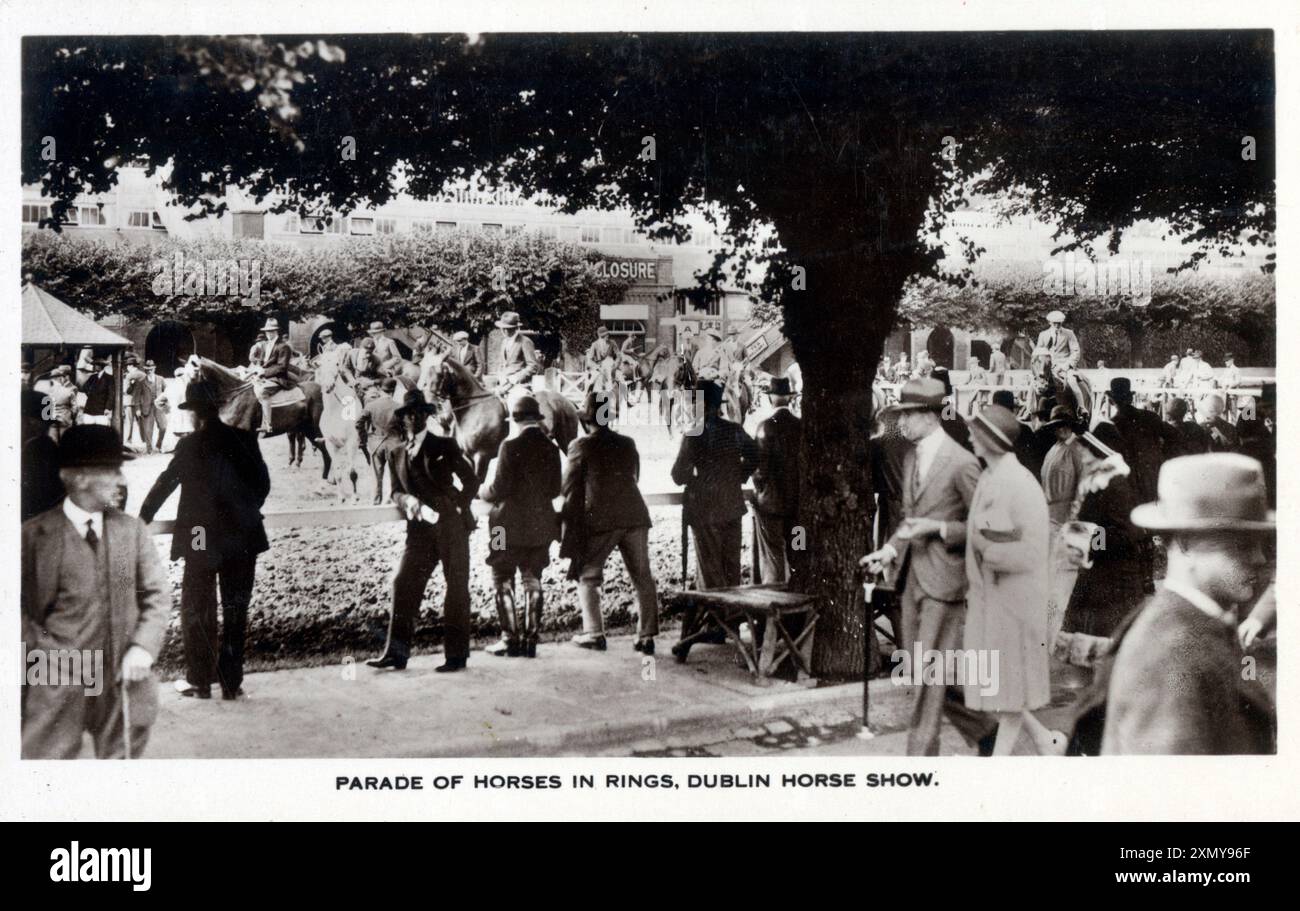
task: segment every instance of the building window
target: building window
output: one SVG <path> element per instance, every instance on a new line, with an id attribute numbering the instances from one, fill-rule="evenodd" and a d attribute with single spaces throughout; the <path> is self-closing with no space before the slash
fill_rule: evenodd
<path id="1" fill-rule="evenodd" d="M 151 229 L 165 231 L 166 228 L 156 210 L 133 210 L 128 213 L 126 226 L 130 228 Z"/>
<path id="2" fill-rule="evenodd" d="M 376 217 L 374 220 L 374 233 L 379 234 L 394 234 L 396 231 L 396 219 L 391 217 Z"/>
<path id="3" fill-rule="evenodd" d="M 682 290 L 675 293 L 675 314 L 679 316 L 691 315 L 698 316 L 720 316 L 721 310 L 721 296 L 716 294 L 711 296 L 707 302 L 702 302 L 687 296 Z"/>
<path id="4" fill-rule="evenodd" d="M 639 320 L 605 320 L 604 324 L 612 334 L 625 335 L 645 335 L 646 332 L 645 323 Z"/>
<path id="5" fill-rule="evenodd" d="M 311 216 L 301 219 L 299 225 L 299 233 L 308 234 L 341 234 L 345 232 L 346 217 L 336 215 L 332 216 Z"/>
<path id="6" fill-rule="evenodd" d="M 351 234 L 356 235 L 373 235 L 375 232 L 375 219 L 371 217 L 351 217 L 349 228 Z"/>
<path id="7" fill-rule="evenodd" d="M 435 224 L 435 233 L 444 234 L 454 232 L 457 228 L 457 222 L 453 221 L 437 221 Z"/>
<path id="8" fill-rule="evenodd" d="M 65 217 L 65 224 L 83 227 L 101 227 L 107 225 L 107 219 L 104 210 L 98 206 L 92 205 L 87 206 L 83 205 L 70 208 Z"/>
<path id="9" fill-rule="evenodd" d="M 539 225 L 536 229 L 538 234 L 542 237 L 553 239 L 558 239 L 559 235 L 557 226 L 553 225 Z"/>
<path id="10" fill-rule="evenodd" d="M 503 233 L 503 225 L 496 223 L 482 223 L 482 233 L 486 235 L 499 236 Z"/>
<path id="11" fill-rule="evenodd" d="M 418 233 L 433 233 L 434 229 L 434 220 L 427 218 L 413 218 L 411 222 L 412 231 Z"/>
<path id="12" fill-rule="evenodd" d="M 49 206 L 40 204 L 23 204 L 22 209 L 22 221 L 26 224 L 38 224 L 43 219 L 48 219 L 50 216 Z"/>
<path id="13" fill-rule="evenodd" d="M 522 223 L 509 223 L 504 225 L 504 232 L 505 236 L 509 237 L 518 235 L 522 233 L 524 226 Z"/>
<path id="14" fill-rule="evenodd" d="M 566 226 L 559 227 L 558 235 L 558 239 L 567 243 L 578 243 L 581 238 L 581 229 L 577 226 Z"/>
<path id="15" fill-rule="evenodd" d="M 599 239 L 599 228 L 595 226 L 582 226 L 581 231 L 581 243 L 596 243 Z"/>

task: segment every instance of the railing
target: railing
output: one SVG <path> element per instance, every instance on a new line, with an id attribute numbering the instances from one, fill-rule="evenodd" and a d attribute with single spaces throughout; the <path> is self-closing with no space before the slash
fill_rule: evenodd
<path id="1" fill-rule="evenodd" d="M 397 506 L 389 504 L 374 506 L 346 506 L 274 511 L 266 513 L 263 517 L 265 528 L 341 527 L 378 524 L 405 520 L 405 516 Z M 753 580 L 758 579 L 758 560 L 757 517 L 752 508 L 755 494 L 752 488 L 744 488 L 743 493 L 750 504 L 751 566 Z M 680 506 L 683 501 L 682 491 L 643 493 L 647 506 Z M 150 534 L 169 537 L 175 531 L 175 519 L 155 520 L 149 527 Z M 687 525 L 683 513 L 681 527 L 683 587 L 687 578 Z M 490 504 L 475 499 L 470 507 L 476 516 L 482 518 L 489 514 Z"/>

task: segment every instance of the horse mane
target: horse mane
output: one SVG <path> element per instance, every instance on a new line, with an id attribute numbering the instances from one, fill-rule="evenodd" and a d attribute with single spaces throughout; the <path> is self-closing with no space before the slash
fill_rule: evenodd
<path id="1" fill-rule="evenodd" d="M 203 375 L 215 382 L 223 391 L 232 387 L 245 385 L 248 381 L 230 368 L 200 355 L 198 359 L 202 369 Z"/>
<path id="2" fill-rule="evenodd" d="M 449 366 L 455 376 L 457 384 L 457 393 L 469 396 L 486 393 L 487 389 L 470 370 L 449 352 L 442 354 L 443 364 Z"/>

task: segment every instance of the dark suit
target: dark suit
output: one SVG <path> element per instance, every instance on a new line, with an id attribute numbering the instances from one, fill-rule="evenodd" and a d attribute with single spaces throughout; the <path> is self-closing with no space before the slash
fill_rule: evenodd
<path id="1" fill-rule="evenodd" d="M 1139 612 L 1120 642 L 1111 670 L 1102 747 L 1104 754 L 1186 755 L 1191 754 L 1272 754 L 1276 752 L 1276 714 L 1271 700 L 1258 681 L 1243 679 L 1242 654 L 1231 614 L 1226 621 L 1214 618 L 1175 593 L 1162 589 Z"/>
<path id="2" fill-rule="evenodd" d="M 1276 437 L 1263 420 L 1255 419 L 1241 419 L 1236 427 L 1239 437 L 1239 452 L 1260 461 L 1264 471 L 1269 507 L 1276 509 Z"/>
<path id="3" fill-rule="evenodd" d="M 1185 420 L 1174 423 L 1168 423 L 1175 433 L 1175 439 L 1167 454 L 1167 458 L 1197 454 L 1204 454 L 1211 451 L 1211 438 L 1209 432 L 1202 426 L 1194 422 Z"/>
<path id="4" fill-rule="evenodd" d="M 904 458 L 903 518 L 928 518 L 945 523 L 945 532 L 914 541 L 903 540 L 897 531 L 888 543 L 898 555 L 897 587 L 902 589 L 902 650 L 961 649 L 965 618 L 966 568 L 965 564 L 966 522 L 980 474 L 979 461 L 940 428 L 940 444 L 924 476 L 920 476 L 916 446 Z M 961 691 L 954 686 L 924 685 L 917 688 L 908 740 L 908 755 L 938 755 L 941 716 L 945 713 L 969 740 L 976 740 L 992 732 L 992 720 L 967 708 Z M 914 667 L 923 656 L 912 655 Z"/>
<path id="5" fill-rule="evenodd" d="M 238 691 L 243 679 L 243 651 L 257 555 L 269 548 L 260 510 L 270 490 L 269 474 L 254 433 L 229 427 L 214 418 L 203 428 L 178 441 L 171 462 L 154 483 L 141 508 L 140 517 L 148 523 L 176 488 L 181 488 L 170 558 L 186 560 L 182 582 L 181 617 L 188 683 L 201 689 L 218 681 L 226 692 Z M 218 580 L 223 621 L 219 640 L 216 617 Z"/>
<path id="6" fill-rule="evenodd" d="M 391 465 L 392 455 L 399 447 L 403 446 L 403 429 L 395 413 L 397 405 L 395 400 L 389 396 L 380 396 L 369 401 L 362 410 L 362 423 L 364 427 L 374 431 L 380 441 L 371 448 L 371 463 L 375 473 L 377 489 L 375 502 L 379 503 L 382 499 L 383 478 L 385 467 Z M 366 439 L 368 433 L 363 433 L 362 440 Z"/>
<path id="7" fill-rule="evenodd" d="M 1240 439 L 1236 429 L 1232 424 L 1221 417 L 1217 417 L 1202 425 L 1211 436 L 1211 452 L 1237 452 L 1240 446 Z"/>
<path id="8" fill-rule="evenodd" d="M 263 349 L 261 361 L 262 370 L 261 379 L 266 380 L 274 380 L 283 388 L 287 388 L 293 384 L 290 369 L 293 356 L 293 352 L 289 345 L 281 338 L 277 338 L 273 345 Z"/>
<path id="9" fill-rule="evenodd" d="M 470 506 L 478 490 L 478 480 L 472 466 L 452 439 L 425 432 L 414 455 L 406 445 L 393 452 L 393 496 L 409 494 L 439 514 L 436 524 L 408 520 L 404 554 L 393 582 L 392 606 L 384 657 L 408 658 L 414 639 L 415 623 L 429 578 L 441 561 L 446 591 L 443 612 L 445 658 L 452 660 L 469 656 L 470 603 L 469 598 L 469 536 L 476 524 Z"/>
<path id="10" fill-rule="evenodd" d="M 1121 453 L 1132 470 L 1134 485 L 1142 503 L 1156 500 L 1156 485 L 1160 467 L 1170 454 L 1167 450 L 1177 447 L 1181 442 L 1175 430 L 1155 413 L 1132 405 L 1118 403 L 1111 421 L 1119 432 L 1123 442 Z"/>
<path id="11" fill-rule="evenodd" d="M 499 372 L 500 377 L 513 383 L 524 383 L 531 377 L 542 370 L 532 341 L 521 332 L 517 332 L 513 340 L 507 338 L 503 340 L 501 351 L 502 362 Z"/>
<path id="12" fill-rule="evenodd" d="M 152 453 L 153 449 L 155 422 L 155 400 L 159 392 L 157 384 L 160 380 L 142 372 L 132 382 L 130 390 L 130 400 L 138 428 L 146 446 L 146 452 Z"/>
<path id="13" fill-rule="evenodd" d="M 634 440 L 600 424 L 590 433 L 571 442 L 562 484 L 564 536 L 561 545 L 561 557 L 571 557 L 569 576 L 579 580 L 578 595 L 583 614 L 585 634 L 600 635 L 605 631 L 599 605 L 604 565 L 614 548 L 619 549 L 638 599 L 638 639 L 653 638 L 657 633 L 657 593 L 649 562 L 648 533 L 652 520 L 638 487 L 639 457 Z"/>
<path id="14" fill-rule="evenodd" d="M 107 583 L 96 591 L 99 601 L 91 609 L 98 615 L 84 616 L 60 598 L 68 593 L 66 559 L 94 562 L 95 556 L 59 506 L 24 522 L 21 533 L 22 639 L 28 652 L 74 649 L 102 649 L 105 654 L 101 694 L 88 696 L 81 685 L 22 686 L 22 758 L 76 758 L 81 751 L 83 730 L 91 732 L 98 758 L 120 758 L 125 754 L 121 686 L 117 679 L 122 658 L 131 646 L 139 646 L 156 659 L 161 650 L 171 608 L 170 583 L 145 524 L 112 508 L 103 512 L 103 534 L 99 546 Z M 156 682 L 153 677 L 129 684 L 133 756 L 138 756 L 144 748 L 157 708 Z M 81 552 L 68 553 L 69 542 Z"/>
<path id="15" fill-rule="evenodd" d="M 706 416 L 701 433 L 684 437 L 671 471 L 673 482 L 685 486 L 683 498 L 683 518 L 690 526 L 695 543 L 697 585 L 702 589 L 729 587 L 740 585 L 741 520 L 746 510 L 742 487 L 758 465 L 758 447 L 741 426 L 711 413 Z"/>
<path id="16" fill-rule="evenodd" d="M 758 518 L 758 551 L 761 581 L 765 583 L 784 582 L 790 578 L 792 564 L 806 552 L 801 542 L 795 540 L 795 527 L 798 522 L 800 485 L 799 456 L 802 435 L 801 420 L 785 407 L 780 407 L 757 428 L 755 440 L 759 457 L 753 476 L 756 495 L 755 505 Z"/>
<path id="17" fill-rule="evenodd" d="M 494 541 L 493 554 L 508 563 L 515 552 L 547 547 L 559 537 L 559 521 L 551 502 L 561 491 L 560 452 L 540 425 L 528 425 L 517 436 L 503 440 L 497 458 L 495 477 L 480 491 L 480 498 L 492 505 L 489 522 Z M 505 547 L 495 546 L 499 540 Z"/>
<path id="18" fill-rule="evenodd" d="M 113 377 L 105 373 L 96 373 L 87 379 L 82 387 L 87 399 L 82 413 L 89 416 L 98 416 L 111 414 L 113 407 Z"/>

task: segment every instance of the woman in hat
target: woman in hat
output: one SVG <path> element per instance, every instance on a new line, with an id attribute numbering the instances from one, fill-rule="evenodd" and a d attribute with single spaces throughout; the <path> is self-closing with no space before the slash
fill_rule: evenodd
<path id="1" fill-rule="evenodd" d="M 1080 569 L 1066 612 L 1061 631 L 1095 637 L 1109 637 L 1121 620 L 1144 600 L 1144 589 L 1139 547 L 1141 533 L 1128 518 L 1138 502 L 1129 467 L 1119 453 L 1122 443 L 1115 426 L 1105 421 L 1089 432 L 1079 434 L 1084 465 L 1074 507 L 1064 530 L 1064 545 Z M 1075 649 L 1071 663 L 1085 663 Z"/>
<path id="2" fill-rule="evenodd" d="M 1050 582 L 1048 643 L 1052 642 L 1061 626 L 1066 605 L 1075 581 L 1077 567 L 1067 556 L 1062 541 L 1062 529 L 1071 518 L 1081 478 L 1084 473 L 1084 457 L 1077 433 L 1081 428 L 1073 411 L 1067 406 L 1057 405 L 1052 408 L 1048 420 L 1041 427 L 1055 434 L 1056 441 L 1043 459 L 1041 480 L 1049 511 L 1049 566 Z"/>
<path id="3" fill-rule="evenodd" d="M 1034 476 L 1018 462 L 1013 449 L 1020 428 L 1013 413 L 999 405 L 988 405 L 970 421 L 972 445 L 986 466 L 974 491 L 967 522 L 966 572 L 968 583 L 964 646 L 968 655 L 997 656 L 996 674 L 989 680 L 963 680 L 966 705 L 973 710 L 996 713 L 999 724 L 993 755 L 1009 755 L 1026 727 L 1039 753 L 1063 753 L 1066 741 L 1063 735 L 1054 735 L 1030 713 L 1050 702 L 1047 626 L 1048 574 L 1048 509 L 1043 493 Z"/>

